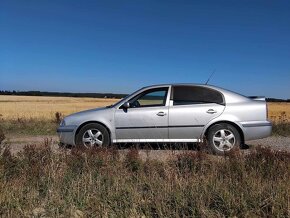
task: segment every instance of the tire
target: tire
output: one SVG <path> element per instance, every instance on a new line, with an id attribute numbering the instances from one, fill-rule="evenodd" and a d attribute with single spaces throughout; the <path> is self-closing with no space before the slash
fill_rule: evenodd
<path id="1" fill-rule="evenodd" d="M 207 138 L 208 144 L 215 155 L 216 154 L 221 155 L 225 154 L 225 152 L 228 152 L 234 148 L 239 148 L 241 144 L 241 137 L 237 129 L 233 126 L 229 124 L 224 123 L 220 123 L 220 124 L 213 125 L 208 131 Z"/>
<path id="2" fill-rule="evenodd" d="M 81 147 L 87 148 L 100 147 L 106 147 L 110 145 L 110 136 L 108 131 L 103 125 L 96 123 L 91 123 L 82 127 L 76 136 L 76 146 Z"/>

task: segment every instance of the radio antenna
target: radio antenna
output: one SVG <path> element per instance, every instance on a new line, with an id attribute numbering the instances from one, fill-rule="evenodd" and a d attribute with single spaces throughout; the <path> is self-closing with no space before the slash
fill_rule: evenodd
<path id="1" fill-rule="evenodd" d="M 214 74 L 216 70 L 214 69 L 213 71 L 206 82 L 205 84 L 206 86 Z"/>

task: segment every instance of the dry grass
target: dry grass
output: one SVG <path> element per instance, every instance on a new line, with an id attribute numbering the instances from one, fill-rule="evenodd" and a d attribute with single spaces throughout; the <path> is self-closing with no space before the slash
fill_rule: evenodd
<path id="1" fill-rule="evenodd" d="M 115 103 L 117 99 L 91 98 L 84 98 L 62 97 L 50 97 L 28 96 L 10 96 L 0 95 L 0 117 L 6 120 L 21 119 L 32 119 L 51 120 L 55 118 L 55 113 L 59 112 L 64 115 L 68 115 L 72 113 L 88 109 L 105 106 Z"/>
<path id="2" fill-rule="evenodd" d="M 272 131 L 274 135 L 289 136 L 290 136 L 290 103 L 268 103 L 269 114 L 269 118 L 273 123 L 273 131 Z"/>
<path id="3" fill-rule="evenodd" d="M 72 150 L 71 152 L 53 153 L 48 145 L 40 147 L 28 146 L 17 156 L 12 156 L 9 149 L 5 149 L 0 156 L 0 217 L 7 217 L 146 217 L 289 217 L 290 169 L 290 153 L 276 152 L 263 148 L 258 148 L 249 155 L 244 156 L 236 152 L 217 160 L 206 154 L 201 152 L 194 153 L 190 152 L 179 155 L 174 159 L 164 162 L 149 160 L 143 162 L 139 157 L 138 150 L 132 150 L 125 158 L 121 158 L 117 150 L 96 149 L 83 151 L 79 150 Z"/>

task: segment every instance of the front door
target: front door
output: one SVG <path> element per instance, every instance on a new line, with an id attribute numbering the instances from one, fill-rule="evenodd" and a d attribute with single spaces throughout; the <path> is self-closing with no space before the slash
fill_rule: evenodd
<path id="1" fill-rule="evenodd" d="M 126 108 L 121 107 L 116 110 L 115 114 L 115 118 L 116 136 L 117 142 L 151 142 L 160 141 L 168 139 L 168 110 L 167 99 L 168 91 L 169 87 L 162 87 L 160 88 L 154 88 L 146 90 L 128 100 L 130 107 Z"/>

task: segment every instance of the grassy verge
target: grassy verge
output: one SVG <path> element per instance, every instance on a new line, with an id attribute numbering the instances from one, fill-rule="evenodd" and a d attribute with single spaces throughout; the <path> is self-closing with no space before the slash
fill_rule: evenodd
<path id="1" fill-rule="evenodd" d="M 274 122 L 273 125 L 273 127 L 272 131 L 274 135 L 286 136 L 290 136 L 290 122 Z"/>
<path id="2" fill-rule="evenodd" d="M 289 122 L 287 113 L 284 111 L 282 112 L 281 112 L 279 116 L 273 122 L 273 127 L 272 131 L 274 135 L 286 136 L 290 136 L 290 122 Z"/>
<path id="3" fill-rule="evenodd" d="M 4 120 L 1 120 L 0 126 L 4 133 L 8 135 L 29 135 L 33 136 L 40 135 L 55 135 L 58 124 L 58 123 L 52 120 L 29 119 L 24 119 L 6 120 L 2 119 Z"/>
<path id="4" fill-rule="evenodd" d="M 249 217 L 289 217 L 290 175 L 290 153 L 274 152 L 264 148 L 258 148 L 248 156 L 242 156 L 235 152 L 223 158 L 217 160 L 208 155 L 201 152 L 195 153 L 186 153 L 178 156 L 174 159 L 166 162 L 150 161 L 141 161 L 138 154 L 138 150 L 131 150 L 125 158 L 120 158 L 117 150 L 109 150 L 99 149 L 87 151 L 73 150 L 71 152 L 53 153 L 48 146 L 39 147 L 28 146 L 17 156 L 12 156 L 8 148 L 4 149 L 0 158 L 0 216 L 21 217 L 29 216 L 66 217 L 78 216 L 121 217 Z"/>

